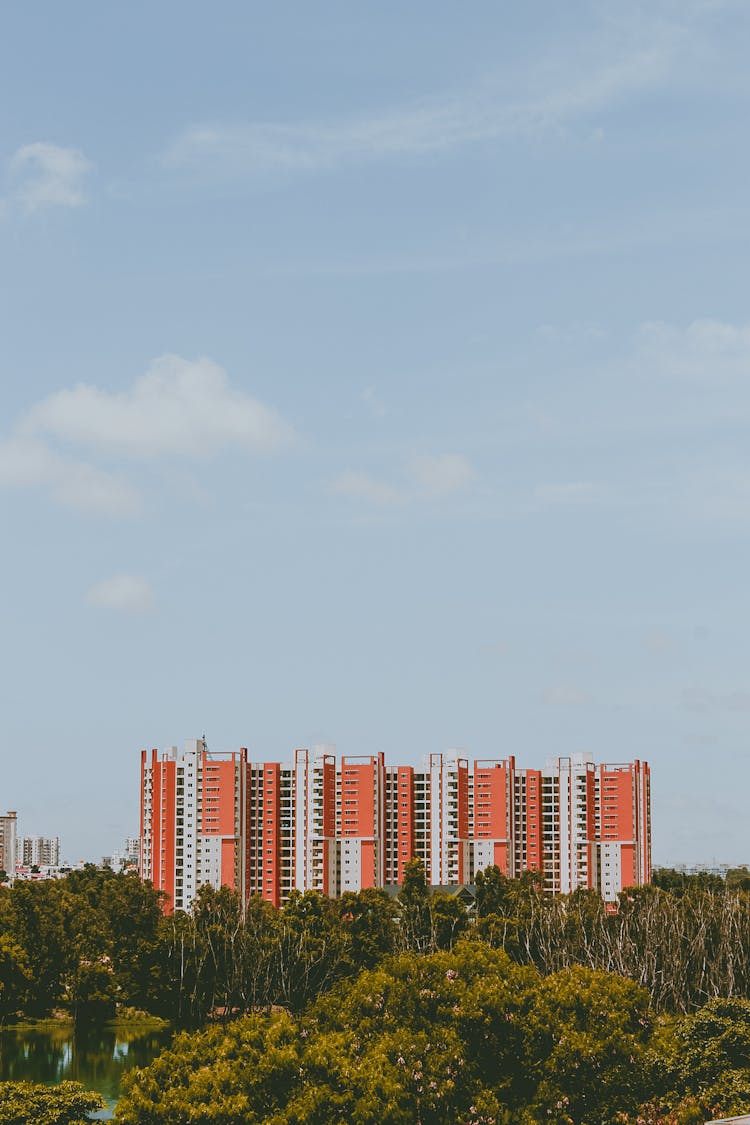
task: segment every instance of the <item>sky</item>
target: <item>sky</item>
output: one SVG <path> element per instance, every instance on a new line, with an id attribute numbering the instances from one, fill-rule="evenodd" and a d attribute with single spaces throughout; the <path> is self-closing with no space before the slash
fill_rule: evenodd
<path id="1" fill-rule="evenodd" d="M 654 862 L 750 862 L 745 804 L 750 778 L 750 447 L 749 5 L 729 0 L 446 2 L 191 2 L 62 5 L 48 0 L 0 12 L 0 526 L 2 530 L 0 807 L 18 809 L 21 834 L 59 835 L 66 859 L 100 859 L 137 830 L 139 751 L 206 735 L 210 750 L 249 748 L 253 760 L 288 760 L 293 748 L 331 741 L 345 755 L 384 750 L 390 763 L 416 763 L 433 750 L 515 759 L 523 767 L 580 750 L 608 762 L 647 759 L 651 766 Z"/>

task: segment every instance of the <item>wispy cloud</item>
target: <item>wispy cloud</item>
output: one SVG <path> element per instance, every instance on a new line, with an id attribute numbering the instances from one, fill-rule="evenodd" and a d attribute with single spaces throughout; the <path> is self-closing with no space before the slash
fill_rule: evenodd
<path id="1" fill-rule="evenodd" d="M 735 324 L 714 319 L 704 318 L 682 325 L 661 321 L 645 322 L 640 326 L 638 359 L 656 373 L 702 380 L 715 380 L 730 377 L 747 377 L 750 373 L 750 324 Z"/>
<path id="2" fill-rule="evenodd" d="M 368 385 L 362 392 L 360 396 L 361 400 L 373 416 L 377 418 L 382 418 L 386 416 L 387 410 L 385 406 L 379 397 L 376 386 Z"/>
<path id="3" fill-rule="evenodd" d="M 404 107 L 340 119 L 293 123 L 255 122 L 208 122 L 189 126 L 172 140 L 160 159 L 166 168 L 217 178 L 244 178 L 273 173 L 322 171 L 347 164 L 440 155 L 465 146 L 491 143 L 503 138 L 556 132 L 568 122 L 595 114 L 630 95 L 659 85 L 669 73 L 674 47 L 672 36 L 662 33 L 646 46 L 606 51 L 604 63 L 598 41 L 573 66 L 530 61 L 525 76 L 515 75 L 515 80 L 490 78 L 459 91 L 424 98 Z M 518 95 L 519 82 L 530 92 Z"/>
<path id="4" fill-rule="evenodd" d="M 335 478 L 332 484 L 332 491 L 337 494 L 352 497 L 381 508 L 402 504 L 406 498 L 403 492 L 396 488 L 365 473 L 350 471 L 346 471 Z"/>
<path id="5" fill-rule="evenodd" d="M 534 492 L 535 501 L 543 505 L 577 505 L 588 504 L 601 497 L 601 488 L 596 483 L 585 481 L 572 481 L 540 484 L 535 487 Z"/>
<path id="6" fill-rule="evenodd" d="M 477 475 L 465 456 L 455 453 L 446 453 L 438 455 L 421 455 L 414 458 L 410 467 L 411 474 L 418 486 L 433 495 L 448 495 L 462 491 Z"/>
<path id="7" fill-rule="evenodd" d="M 16 203 L 29 213 L 47 207 L 78 207 L 86 202 L 85 182 L 94 165 L 79 150 L 50 143 L 37 142 L 21 146 L 10 160 L 9 171 L 11 184 L 10 203 Z"/>
<path id="8" fill-rule="evenodd" d="M 382 508 L 405 504 L 427 498 L 437 499 L 457 494 L 467 488 L 477 475 L 473 467 L 463 455 L 454 453 L 435 455 L 419 455 L 408 464 L 397 485 L 379 479 L 363 472 L 347 471 L 339 475 L 332 483 L 332 491 L 337 494 L 353 497 Z"/>
<path id="9" fill-rule="evenodd" d="M 128 574 L 119 574 L 98 582 L 87 591 L 86 598 L 89 604 L 95 607 L 118 611 L 129 614 L 145 614 L 154 608 L 155 601 L 152 589 L 148 582 L 142 577 Z"/>
<path id="10" fill-rule="evenodd" d="M 32 438 L 15 435 L 0 444 L 0 488 L 13 489 L 34 487 L 46 490 L 54 501 L 66 507 L 93 514 L 117 516 L 133 516 L 141 510 L 141 501 L 138 492 L 124 479 L 88 463 L 60 454 L 43 443 Z"/>

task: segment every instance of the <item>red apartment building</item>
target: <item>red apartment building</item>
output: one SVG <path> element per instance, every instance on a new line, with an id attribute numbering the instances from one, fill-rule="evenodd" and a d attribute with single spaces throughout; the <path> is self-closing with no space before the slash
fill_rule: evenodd
<path id="1" fill-rule="evenodd" d="M 179 753 L 176 748 L 141 753 L 141 874 L 167 893 L 169 909 L 189 909 L 201 883 L 232 886 L 245 899 L 255 893 L 280 906 L 293 890 L 317 890 L 335 898 L 344 892 L 401 883 L 405 864 L 415 856 L 422 858 L 432 886 L 472 883 L 478 871 L 494 864 L 511 878 L 527 870 L 539 870 L 550 893 L 568 893 L 579 887 L 596 889 L 611 903 L 622 889 L 651 881 L 650 771 L 646 762 L 597 765 L 585 755 L 548 759 L 544 769 L 517 770 L 514 757 L 473 762 L 456 755 L 429 754 L 422 768 L 386 765 L 384 754 L 337 758 L 331 746 L 295 750 L 291 764 L 249 762 L 247 750 L 223 754 L 209 753 L 204 741 L 191 741 Z"/>

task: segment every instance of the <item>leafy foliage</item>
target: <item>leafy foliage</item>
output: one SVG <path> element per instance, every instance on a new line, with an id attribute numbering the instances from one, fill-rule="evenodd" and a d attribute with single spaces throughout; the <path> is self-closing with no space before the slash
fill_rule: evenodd
<path id="1" fill-rule="evenodd" d="M 87 1091 L 77 1082 L 64 1082 L 55 1087 L 51 1087 L 24 1082 L 0 1082 L 0 1125 L 89 1125 L 89 1114 L 104 1107 L 104 1101 L 98 1093 Z"/>
<path id="2" fill-rule="evenodd" d="M 543 980 L 534 968 L 517 966 L 503 952 L 463 942 L 451 953 L 405 954 L 338 987 L 319 999 L 303 1018 L 284 1013 L 240 1019 L 221 1033 L 216 1027 L 193 1036 L 183 1035 L 150 1067 L 129 1077 L 117 1119 L 130 1125 L 193 1122 L 218 1122 L 328 1125 L 333 1121 L 387 1125 L 500 1122 L 615 1123 L 624 1105 L 635 1109 L 647 1094 L 637 1062 L 643 1056 L 650 1031 L 647 997 L 629 982 L 580 968 Z"/>

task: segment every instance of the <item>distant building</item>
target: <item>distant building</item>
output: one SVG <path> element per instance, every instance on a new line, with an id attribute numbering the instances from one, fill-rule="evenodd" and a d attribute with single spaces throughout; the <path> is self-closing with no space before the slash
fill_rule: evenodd
<path id="1" fill-rule="evenodd" d="M 139 868 L 140 860 L 140 837 L 127 837 L 125 841 L 123 847 L 114 851 L 111 856 L 102 857 L 102 866 L 107 866 L 117 871 Z"/>
<path id="2" fill-rule="evenodd" d="M 35 866 L 44 866 L 57 867 L 59 863 L 59 856 L 60 846 L 58 837 L 50 838 L 38 836 L 23 836 L 18 838 L 16 849 L 16 860 L 19 865 L 30 867 Z"/>
<path id="3" fill-rule="evenodd" d="M 4 870 L 12 881 L 15 872 L 16 856 L 17 815 L 15 811 L 8 811 L 5 816 L 0 816 L 0 870 Z"/>
<path id="4" fill-rule="evenodd" d="M 513 757 L 473 762 L 455 754 L 429 754 L 422 768 L 386 765 L 383 754 L 337 758 L 331 746 L 295 750 L 291 764 L 249 762 L 246 749 L 224 754 L 210 753 L 202 740 L 189 742 L 183 750 L 141 752 L 141 875 L 169 895 L 169 908 L 189 909 L 201 883 L 235 888 L 245 900 L 253 893 L 281 906 L 293 890 L 316 890 L 334 897 L 346 891 L 400 884 L 408 860 L 421 857 L 431 886 L 472 884 L 478 871 L 494 864 L 510 878 L 535 869 L 550 893 L 568 893 L 578 888 L 595 889 L 611 904 L 623 888 L 651 882 L 650 771 L 645 761 L 597 765 L 586 755 L 549 759 L 543 770 L 519 770 Z"/>
<path id="5" fill-rule="evenodd" d="M 723 879 L 726 879 L 728 871 L 732 869 L 734 865 L 726 863 L 714 863 L 703 863 L 687 864 L 683 863 L 675 864 L 672 869 L 680 874 L 693 876 L 702 874 L 718 876 Z"/>

